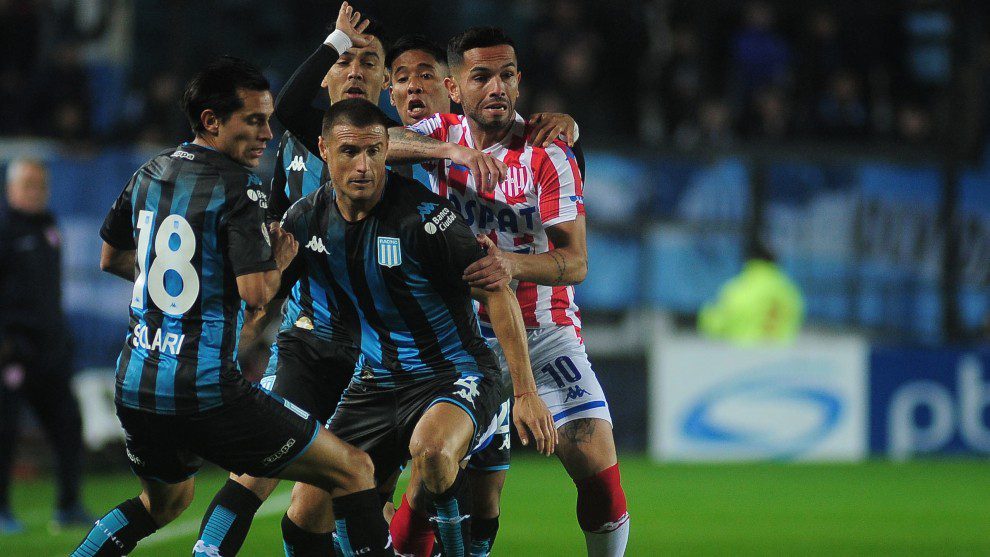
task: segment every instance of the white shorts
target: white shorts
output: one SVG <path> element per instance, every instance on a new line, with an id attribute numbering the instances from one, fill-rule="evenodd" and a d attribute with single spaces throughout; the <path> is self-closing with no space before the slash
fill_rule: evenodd
<path id="1" fill-rule="evenodd" d="M 584 343 L 573 326 L 560 326 L 529 329 L 527 333 L 531 362 L 539 394 L 550 410 L 557 428 L 573 420 L 584 418 L 598 418 L 612 423 L 607 401 L 586 353 Z M 505 357 L 490 328 L 483 326 L 483 332 L 488 338 L 489 345 L 499 359 L 503 373 L 509 373 Z"/>

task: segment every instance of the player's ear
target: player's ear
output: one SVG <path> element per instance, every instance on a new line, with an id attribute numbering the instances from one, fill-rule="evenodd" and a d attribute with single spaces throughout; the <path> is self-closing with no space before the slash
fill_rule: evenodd
<path id="1" fill-rule="evenodd" d="M 448 92 L 449 96 L 453 102 L 460 104 L 461 102 L 459 89 L 455 80 L 450 77 L 446 77 L 444 80 L 444 85 Z"/>
<path id="2" fill-rule="evenodd" d="M 390 84 L 387 90 L 388 90 L 389 101 L 392 107 L 397 107 L 397 105 L 394 99 L 394 87 Z"/>
<path id="3" fill-rule="evenodd" d="M 321 88 L 325 88 L 324 89 L 328 88 L 329 84 L 329 79 L 330 72 L 328 71 L 325 75 L 321 82 Z"/>
<path id="4" fill-rule="evenodd" d="M 218 135 L 221 122 L 219 118 L 212 109 L 205 109 L 200 115 L 200 121 L 203 126 L 205 131 L 213 135 Z"/>
<path id="5" fill-rule="evenodd" d="M 328 161 L 328 147 L 326 143 L 322 134 L 318 137 L 318 147 L 321 157 L 325 162 Z"/>

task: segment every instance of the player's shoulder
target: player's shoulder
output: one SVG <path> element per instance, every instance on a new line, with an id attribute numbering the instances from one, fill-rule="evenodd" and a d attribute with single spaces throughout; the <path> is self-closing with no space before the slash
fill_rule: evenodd
<path id="1" fill-rule="evenodd" d="M 530 158 L 530 164 L 535 174 L 538 173 L 540 169 L 544 167 L 557 173 L 569 170 L 571 161 L 576 161 L 576 156 L 572 148 L 564 141 L 558 138 L 545 147 L 532 146 L 532 152 Z"/>
<path id="2" fill-rule="evenodd" d="M 320 187 L 295 201 L 286 211 L 282 220 L 283 223 L 290 222 L 303 218 L 308 218 L 308 216 L 315 213 L 321 208 L 329 207 L 330 200 L 326 199 L 332 192 L 331 188 L 327 187 Z"/>

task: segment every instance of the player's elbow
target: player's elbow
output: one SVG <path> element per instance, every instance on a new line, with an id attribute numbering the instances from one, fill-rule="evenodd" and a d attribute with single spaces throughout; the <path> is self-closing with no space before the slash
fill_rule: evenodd
<path id="1" fill-rule="evenodd" d="M 582 283 L 587 276 L 588 270 L 587 256 L 576 259 L 570 278 L 570 284 L 575 285 Z"/>

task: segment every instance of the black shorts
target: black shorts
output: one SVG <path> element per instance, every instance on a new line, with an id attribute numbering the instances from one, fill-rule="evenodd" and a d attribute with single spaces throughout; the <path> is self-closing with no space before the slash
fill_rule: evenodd
<path id="1" fill-rule="evenodd" d="M 510 405 L 507 399 L 498 407 L 498 426 L 495 433 L 487 443 L 487 444 L 470 457 L 467 465 L 469 469 L 486 472 L 491 472 L 508 470 L 510 466 L 511 440 L 511 428 Z"/>
<path id="2" fill-rule="evenodd" d="M 138 410 L 117 404 L 117 414 L 126 435 L 126 448 L 133 472 L 140 477 L 167 483 L 179 483 L 196 473 L 206 459 L 231 472 L 259 477 L 273 477 L 305 451 L 316 437 L 320 426 L 316 419 L 297 407 L 265 392 L 249 383 L 238 372 L 235 377 L 220 379 L 232 383 L 224 387 L 225 392 L 237 393 L 220 407 L 188 415 L 167 415 Z"/>
<path id="3" fill-rule="evenodd" d="M 294 403 L 313 415 L 321 423 L 325 423 L 332 414 L 352 376 L 359 353 L 356 347 L 348 343 L 324 340 L 307 331 L 294 327 L 279 333 L 273 348 L 268 370 L 262 384 L 266 386 L 266 381 L 270 381 L 270 374 L 274 373 L 274 383 L 269 387 L 272 392 Z"/>
<path id="4" fill-rule="evenodd" d="M 463 409 L 471 418 L 475 430 L 469 450 L 470 455 L 483 447 L 496 431 L 499 405 L 502 401 L 501 389 L 496 379 L 497 371 L 493 370 L 478 374 L 449 374 L 393 387 L 378 386 L 353 380 L 347 388 L 327 427 L 341 439 L 367 452 L 374 462 L 376 481 L 381 486 L 409 457 L 408 446 L 414 429 L 420 418 L 430 407 L 440 402 L 452 403 Z"/>

